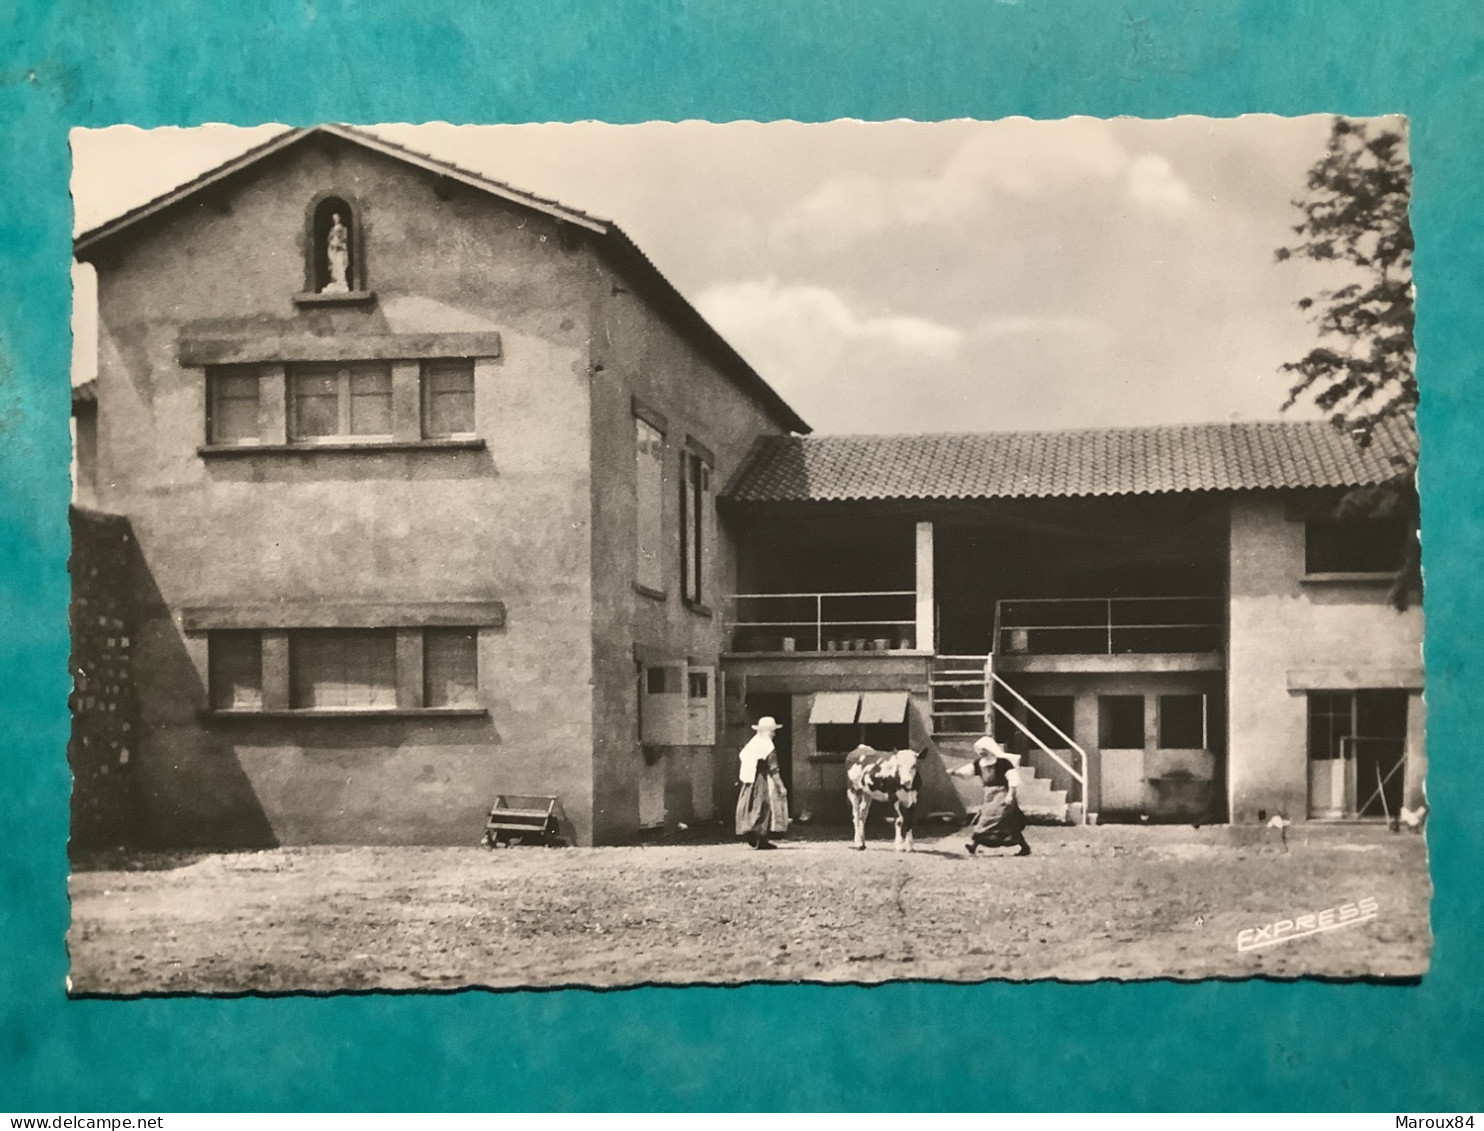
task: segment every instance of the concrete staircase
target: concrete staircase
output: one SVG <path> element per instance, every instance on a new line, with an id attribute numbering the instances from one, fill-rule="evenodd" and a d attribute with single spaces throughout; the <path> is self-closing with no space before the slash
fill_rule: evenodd
<path id="1" fill-rule="evenodd" d="M 1018 794 L 1021 807 L 1029 822 L 1035 824 L 1073 824 L 1080 819 L 1080 803 L 1068 803 L 1066 790 L 1056 789 L 1048 778 L 1038 776 L 1035 768 L 1027 759 L 1020 767 L 1021 786 Z M 951 770 L 975 758 L 972 747 L 977 736 L 939 735 L 934 740 L 947 768 Z M 972 812 L 978 809 L 982 798 L 982 786 L 978 778 L 951 777 L 952 781 L 967 811 Z"/>

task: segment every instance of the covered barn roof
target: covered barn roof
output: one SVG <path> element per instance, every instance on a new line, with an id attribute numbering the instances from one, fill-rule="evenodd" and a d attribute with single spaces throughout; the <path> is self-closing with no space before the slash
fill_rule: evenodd
<path id="1" fill-rule="evenodd" d="M 1352 487 L 1376 484 L 1395 478 L 1402 469 L 1398 462 L 1416 460 L 1416 433 L 1404 422 L 1388 423 L 1366 448 L 1325 421 L 1240 423 L 969 434 L 820 436 L 764 438 L 724 496 L 741 503 L 771 503 L 1111 496 L 1206 491 Z"/>

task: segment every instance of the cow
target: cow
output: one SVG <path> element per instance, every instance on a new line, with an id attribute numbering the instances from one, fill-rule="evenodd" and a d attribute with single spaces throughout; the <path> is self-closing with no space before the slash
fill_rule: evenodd
<path id="1" fill-rule="evenodd" d="M 854 824 L 854 849 L 864 851 L 866 821 L 873 801 L 891 801 L 895 807 L 895 850 L 911 852 L 914 848 L 913 841 L 916 805 L 921 782 L 918 771 L 919 753 L 911 748 L 888 753 L 861 744 L 846 757 L 847 794 Z"/>

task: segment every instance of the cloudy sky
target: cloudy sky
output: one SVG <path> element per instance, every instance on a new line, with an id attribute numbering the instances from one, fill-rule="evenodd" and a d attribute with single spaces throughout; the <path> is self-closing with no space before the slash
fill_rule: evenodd
<path id="1" fill-rule="evenodd" d="M 1277 418 L 1288 386 L 1277 366 L 1307 351 L 1315 332 L 1294 304 L 1323 280 L 1311 264 L 1274 264 L 1273 249 L 1288 239 L 1306 170 L 1324 151 L 1329 119 L 1252 116 L 1236 119 L 781 123 L 375 127 L 382 136 L 617 222 L 817 432 L 931 432 Z M 281 131 L 282 127 L 73 131 L 73 191 L 78 231 L 86 230 Z M 86 377 L 93 363 L 89 281 L 85 269 L 79 280 L 77 378 Z"/>

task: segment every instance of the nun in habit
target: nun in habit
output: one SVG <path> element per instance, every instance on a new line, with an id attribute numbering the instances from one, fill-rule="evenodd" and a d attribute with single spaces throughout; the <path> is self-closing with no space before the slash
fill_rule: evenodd
<path id="1" fill-rule="evenodd" d="M 1025 819 L 1018 802 L 1017 792 L 1020 785 L 1019 756 L 1007 752 L 991 737 L 985 736 L 974 744 L 975 760 L 950 772 L 958 776 L 978 776 L 983 786 L 982 802 L 969 829 L 970 838 L 964 847 L 971 856 L 981 847 L 1000 847 L 1019 846 L 1019 856 L 1029 855 L 1032 851 L 1024 836 Z"/>
<path id="2" fill-rule="evenodd" d="M 744 746 L 739 755 L 739 772 L 740 792 L 736 808 L 735 827 L 737 835 L 742 836 L 756 849 L 772 849 L 776 847 L 769 838 L 769 834 L 786 832 L 788 827 L 788 803 L 772 736 L 781 728 L 774 718 L 764 715 L 753 727 L 755 734 Z"/>

